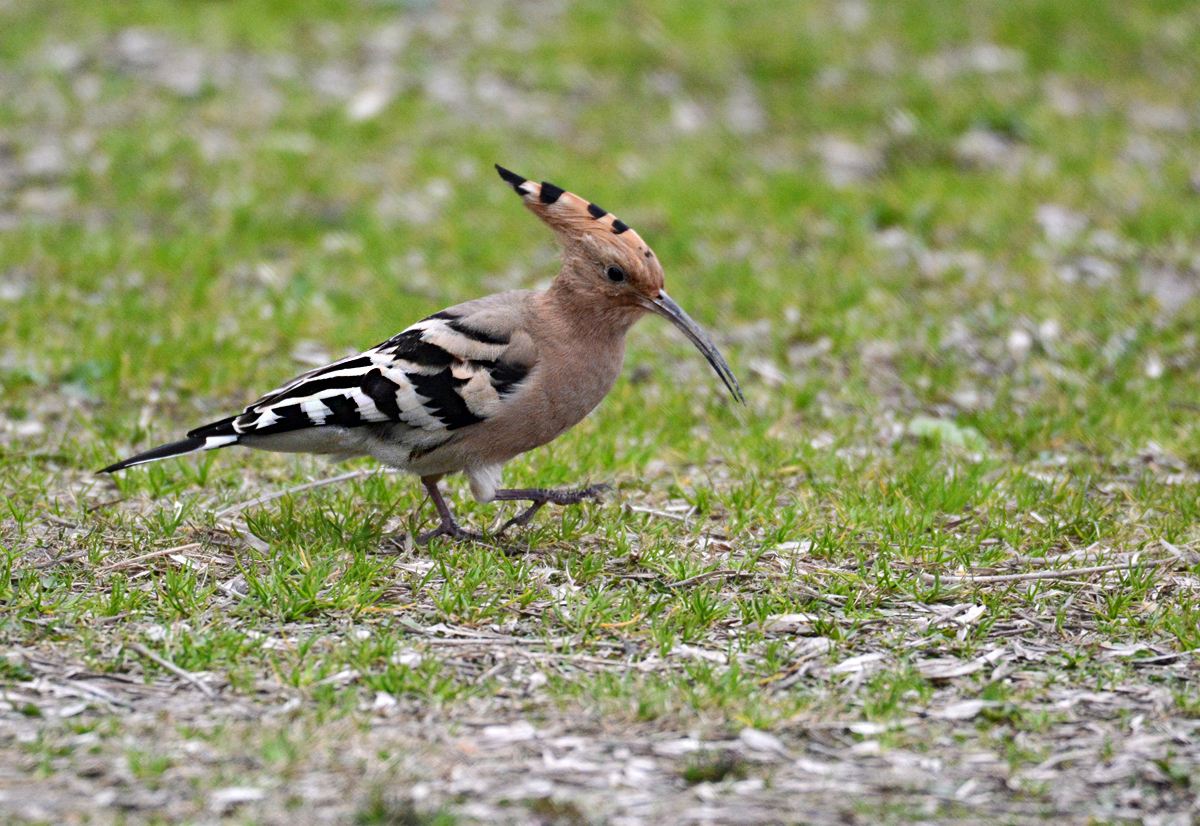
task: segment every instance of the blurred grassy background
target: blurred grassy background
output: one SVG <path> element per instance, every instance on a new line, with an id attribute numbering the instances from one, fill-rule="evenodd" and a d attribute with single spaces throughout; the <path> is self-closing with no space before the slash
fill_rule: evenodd
<path id="1" fill-rule="evenodd" d="M 599 475 L 646 495 L 665 486 L 752 543 L 821 534 L 820 553 L 843 559 L 858 532 L 881 531 L 921 559 L 984 558 L 989 534 L 1042 554 L 1070 540 L 1192 539 L 1195 500 L 1198 284 L 1197 14 L 1191 4 L 975 3 L 949 10 L 939 4 L 820 3 L 566 4 L 357 4 L 169 3 L 6 5 L 0 104 L 4 309 L 3 412 L 13 548 L 28 542 L 24 525 L 44 504 L 70 513 L 103 494 L 88 469 L 239 406 L 303 367 L 374 343 L 438 307 L 497 289 L 544 284 L 555 270 L 553 242 L 493 177 L 492 160 L 575 189 L 630 221 L 659 249 L 673 294 L 715 330 L 749 389 L 750 415 L 732 416 L 702 362 L 667 327 L 649 321 L 635 332 L 628 373 L 598 414 L 553 446 L 513 465 L 513 481 L 561 483 Z M 328 471 L 280 456 L 229 454 L 153 467 L 116 480 L 123 496 L 175 494 L 185 517 L 255 486 Z M 1078 492 L 1093 479 L 1135 479 L 1147 463 L 1186 484 L 1140 485 L 1132 500 L 1157 520 L 1148 531 L 1120 508 Z M 998 511 L 978 535 L 949 537 L 926 553 L 912 527 L 963 507 Z M 1011 500 L 988 480 L 1011 474 L 1024 502 L 1058 501 L 1069 511 L 1051 526 L 1012 528 Z M 963 450 L 975 469 L 946 502 L 943 474 L 960 473 Z M 117 530 L 141 545 L 145 528 L 134 516 Z M 415 510 L 421 495 L 403 484 L 397 509 Z M 912 503 L 897 510 L 893 490 L 908 479 Z M 718 477 L 695 473 L 715 461 Z"/>
<path id="2" fill-rule="evenodd" d="M 1102 645 L 1200 646 L 1194 596 L 1200 457 L 1200 8 L 1193 1 L 725 2 L 0 2 L 0 465 L 7 500 L 0 515 L 5 641 L 122 675 L 137 661 L 113 645 L 140 640 L 242 699 L 271 689 L 304 700 L 307 725 L 383 691 L 447 715 L 461 697 L 486 698 L 496 719 L 534 713 L 724 729 L 749 723 L 806 741 L 805 719 L 899 720 L 978 697 L 1007 709 L 954 735 L 1016 772 L 1039 764 L 1082 719 L 1048 716 L 1053 686 L 1137 685 L 1163 715 L 1195 718 L 1195 682 L 1112 663 Z M 411 480 L 373 479 L 251 511 L 248 539 L 212 515 L 219 508 L 336 471 L 311 460 L 225 451 L 97 481 L 90 469 L 231 411 L 304 368 L 382 340 L 432 310 L 494 290 L 543 285 L 557 269 L 552 239 L 493 174 L 492 162 L 567 187 L 617 213 L 659 251 L 671 293 L 715 334 L 747 389 L 749 411 L 734 413 L 701 359 L 666 325 L 649 320 L 634 330 L 625 377 L 595 415 L 560 441 L 510 466 L 512 484 L 616 481 L 624 503 L 674 509 L 666 519 L 609 504 L 544 514 L 528 535 L 531 556 L 515 560 L 492 548 L 436 548 L 394 558 L 378 554 L 387 531 L 412 527 L 423 498 Z M 561 639 L 614 671 L 555 670 L 524 698 L 507 673 L 432 654 L 393 612 L 415 623 L 503 629 L 530 641 Z M 949 591 L 927 576 L 1155 552 L 1164 540 L 1190 560 L 1178 576 L 1153 565 L 1065 595 L 1073 584 Z M 922 671 L 922 656 L 977 658 L 1016 637 L 1056 653 L 1022 665 L 1029 677 L 940 681 Z M 204 568 L 171 563 L 151 577 L 128 560 L 192 539 L 211 555 Z M 1059 763 L 1063 782 L 1027 791 L 1038 804 L 1071 791 L 1076 766 L 1110 759 L 1099 737 Z M 922 612 L 961 597 L 987 608 L 980 623 L 945 634 Z M 951 753 L 931 728 L 911 727 L 882 746 Z M 833 664 L 874 652 L 883 670 L 865 680 Z M 1073 799 L 1108 818 L 1107 799 L 1082 791 Z M 795 672 L 810 643 L 821 643 L 816 670 Z M 1184 799 L 1187 783 L 1163 781 L 1152 793 Z M 471 522 L 486 523 L 496 509 L 461 503 Z M 771 617 L 818 616 L 803 633 Z M 878 774 L 866 752 L 853 759 L 869 785 Z M 1108 742 L 1122 735 L 1078 711 Z M 293 766 L 310 758 L 304 744 L 289 746 Z M 672 585 L 730 569 L 689 589 Z M 701 647 L 725 663 L 692 662 Z"/>
<path id="3" fill-rule="evenodd" d="M 1195 190 L 1196 21 L 1189 4 L 973 3 L 951 12 L 939 4 L 666 3 L 485 5 L 469 16 L 438 4 L 351 4 L 333 14 L 322 4 L 243 3 L 11 4 L 5 12 L 6 91 L 0 109 L 11 168 L 2 265 L 22 290 L 2 334 L 15 362 L 47 380 L 78 379 L 105 401 L 96 426 L 127 441 L 127 413 L 107 401 L 139 395 L 153 381 L 185 396 L 236 404 L 290 372 L 294 345 L 315 340 L 335 353 L 375 342 L 432 308 L 500 287 L 537 284 L 553 273 L 550 241 L 490 177 L 493 160 L 580 191 L 632 221 L 661 252 L 672 289 L 703 320 L 727 332 L 757 321 L 732 348 L 744 374 L 754 357 L 786 364 L 790 346 L 829 341 L 820 365 L 755 396 L 771 415 L 812 412 L 822 395 L 871 411 L 880 401 L 862 357 L 864 342 L 886 341 L 907 407 L 952 406 L 955 390 L 987 384 L 966 417 L 1000 445 L 1030 451 L 1081 440 L 1105 452 L 1151 440 L 1194 452 L 1187 399 L 1194 398 L 1194 301 L 1163 319 L 1144 271 L 1166 267 L 1189 298 L 1200 212 Z M 1047 323 L 1058 332 L 1055 357 L 1077 374 L 1021 381 L 1037 364 L 1010 365 L 990 345 Z M 1049 250 L 1036 215 L 1047 203 L 1084 222 Z M 989 364 L 954 343 L 956 324 L 965 324 Z M 1150 354 L 1164 364 L 1162 375 L 1146 381 L 1140 368 Z"/>

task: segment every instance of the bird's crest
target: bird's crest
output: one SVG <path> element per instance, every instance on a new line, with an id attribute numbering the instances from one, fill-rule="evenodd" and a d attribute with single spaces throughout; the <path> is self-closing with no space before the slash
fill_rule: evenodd
<path id="1" fill-rule="evenodd" d="M 639 235 L 621 220 L 598 205 L 546 181 L 538 182 L 527 179 L 497 164 L 496 168 L 501 178 L 512 187 L 529 209 L 555 231 L 568 237 L 590 234 L 601 234 L 623 243 L 633 250 L 648 251 L 648 247 Z"/>

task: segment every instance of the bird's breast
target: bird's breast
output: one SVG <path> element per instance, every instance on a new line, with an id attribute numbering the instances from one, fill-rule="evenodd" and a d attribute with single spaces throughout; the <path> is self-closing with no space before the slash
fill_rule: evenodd
<path id="1" fill-rule="evenodd" d="M 525 382 L 509 397 L 492 418 L 463 434 L 462 446 L 487 461 L 504 462 L 519 454 L 548 443 L 585 418 L 608 394 L 620 372 L 624 355 L 624 342 L 622 338 L 599 347 L 582 342 L 571 348 L 541 348 L 537 365 L 529 374 Z"/>

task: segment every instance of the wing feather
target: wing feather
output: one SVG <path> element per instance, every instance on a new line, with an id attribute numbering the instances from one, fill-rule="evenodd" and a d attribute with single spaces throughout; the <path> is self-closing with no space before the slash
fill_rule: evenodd
<path id="1" fill-rule="evenodd" d="M 329 426 L 352 427 L 392 422 L 434 436 L 484 422 L 499 410 L 505 399 L 517 391 L 534 366 L 536 353 L 531 354 L 526 335 L 522 347 L 510 346 L 519 331 L 520 313 L 485 300 L 445 310 L 423 320 L 373 348 L 303 374 L 257 400 L 231 422 L 236 434 L 267 435 L 308 428 Z"/>

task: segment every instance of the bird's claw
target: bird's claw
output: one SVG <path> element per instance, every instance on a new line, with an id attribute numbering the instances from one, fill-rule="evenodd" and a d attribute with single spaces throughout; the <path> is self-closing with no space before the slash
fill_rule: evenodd
<path id="1" fill-rule="evenodd" d="M 509 528 L 528 524 L 540 509 L 548 503 L 559 505 L 577 504 L 590 499 L 597 499 L 612 488 L 607 484 L 602 483 L 578 489 L 552 489 L 530 490 L 524 499 L 533 503 L 518 515 L 506 521 L 497 531 L 497 535 L 503 535 Z"/>
<path id="2" fill-rule="evenodd" d="M 572 494 L 575 498 L 560 504 L 572 504 L 581 502 L 589 499 L 596 500 L 600 499 L 602 495 L 611 491 L 613 487 L 606 483 L 597 483 L 597 484 L 573 491 L 569 490 L 562 493 Z"/>
<path id="3" fill-rule="evenodd" d="M 419 546 L 426 546 L 432 539 L 443 536 L 456 541 L 466 540 L 471 541 L 481 541 L 485 538 L 482 533 L 462 528 L 456 522 L 444 523 L 433 529 L 420 534 L 415 539 L 415 544 Z"/>
<path id="4" fill-rule="evenodd" d="M 523 526 L 529 523 L 533 517 L 546 503 L 543 501 L 536 501 L 526 509 L 516 516 L 506 521 L 497 531 L 497 535 L 503 535 L 509 528 L 517 526 Z"/>
<path id="5" fill-rule="evenodd" d="M 527 489 L 499 491 L 498 500 L 507 501 L 530 501 L 531 505 L 516 516 L 506 521 L 493 535 L 500 536 L 511 528 L 528 524 L 540 509 L 547 504 L 566 505 L 577 504 L 590 499 L 596 499 L 611 489 L 610 485 L 601 483 L 578 489 Z M 447 508 L 439 527 L 415 536 L 415 545 L 424 546 L 434 538 L 443 537 L 456 541 L 466 540 L 480 542 L 485 541 L 485 536 L 481 533 L 463 528 L 451 519 Z"/>

